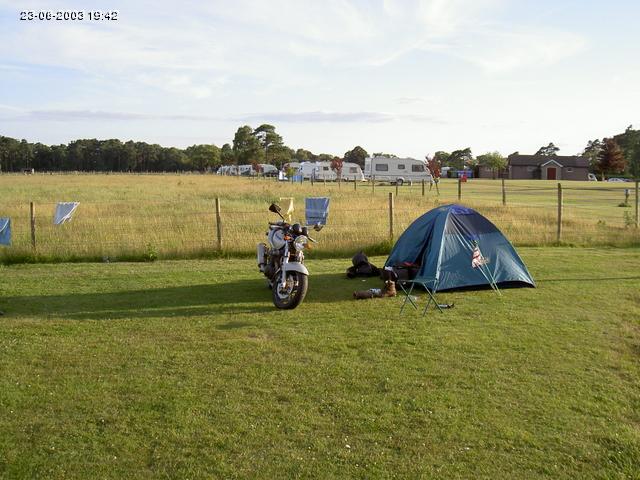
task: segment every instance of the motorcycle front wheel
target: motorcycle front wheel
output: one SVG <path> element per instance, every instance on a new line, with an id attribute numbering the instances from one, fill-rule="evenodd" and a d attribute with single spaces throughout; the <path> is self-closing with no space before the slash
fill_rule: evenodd
<path id="1" fill-rule="evenodd" d="M 308 277 L 301 273 L 294 271 L 286 273 L 286 285 L 283 287 L 279 282 L 274 284 L 272 290 L 273 302 L 276 307 L 280 309 L 294 309 L 304 300 L 308 287 Z"/>

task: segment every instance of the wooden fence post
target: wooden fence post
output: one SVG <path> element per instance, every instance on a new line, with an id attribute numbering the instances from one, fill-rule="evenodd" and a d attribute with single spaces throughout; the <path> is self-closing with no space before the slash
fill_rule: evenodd
<path id="1" fill-rule="evenodd" d="M 372 194 L 375 194 L 375 176 L 373 176 L 371 181 L 372 183 Z"/>
<path id="2" fill-rule="evenodd" d="M 422 195 L 424 198 L 425 194 L 425 181 L 426 180 L 422 179 Z"/>
<path id="3" fill-rule="evenodd" d="M 35 211 L 35 207 L 34 202 L 30 202 L 30 220 L 31 238 L 32 248 L 36 250 L 36 226 Z"/>
<path id="4" fill-rule="evenodd" d="M 461 182 L 462 184 L 460 176 L 458 179 L 458 201 L 462 200 L 461 199 L 462 189 L 461 184 Z"/>
<path id="5" fill-rule="evenodd" d="M 501 179 L 502 189 L 502 202 L 503 206 L 506 206 L 506 196 L 505 179 L 503 178 Z"/>
<path id="6" fill-rule="evenodd" d="M 354 191 L 357 191 L 357 178 L 354 178 Z"/>
<path id="7" fill-rule="evenodd" d="M 395 194 L 397 198 L 399 191 L 399 186 L 397 181 L 396 180 L 395 187 Z"/>
<path id="8" fill-rule="evenodd" d="M 222 230 L 221 217 L 220 198 L 217 196 L 215 200 L 216 218 L 217 235 L 218 249 L 220 251 L 222 251 Z"/>
<path id="9" fill-rule="evenodd" d="M 389 191 L 389 234 L 390 242 L 393 243 L 394 237 L 394 200 L 393 193 Z"/>
<path id="10" fill-rule="evenodd" d="M 558 188 L 557 221 L 557 242 L 560 243 L 562 236 L 562 224 L 563 202 L 563 196 L 562 187 L 561 183 L 558 183 Z"/>
<path id="11" fill-rule="evenodd" d="M 640 221 L 639 212 L 639 185 L 640 181 L 636 180 L 635 185 L 635 228 L 639 228 Z"/>

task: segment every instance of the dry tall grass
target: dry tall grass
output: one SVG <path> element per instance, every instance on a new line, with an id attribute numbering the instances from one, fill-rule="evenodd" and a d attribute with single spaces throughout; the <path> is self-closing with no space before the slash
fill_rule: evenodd
<path id="1" fill-rule="evenodd" d="M 223 239 L 223 253 L 248 254 L 262 238 L 267 220 L 274 217 L 267 210 L 269 203 L 282 197 L 294 197 L 297 219 L 304 215 L 304 198 L 308 196 L 331 196 L 329 224 L 317 237 L 321 242 L 316 248 L 319 253 L 349 255 L 362 248 L 380 252 L 389 247 L 389 224 L 388 193 L 396 190 L 390 186 L 359 184 L 356 191 L 352 183 L 291 184 L 262 179 L 256 180 L 206 175 L 4 175 L 0 176 L 0 216 L 11 216 L 13 225 L 13 246 L 0 248 L 0 262 L 40 259 L 84 259 L 152 257 L 172 258 L 197 256 L 215 253 L 217 249 L 216 222 L 214 203 L 216 196 L 221 199 Z M 463 185 L 462 203 L 478 210 L 494 222 L 515 245 L 550 245 L 556 242 L 557 183 L 542 181 L 507 181 L 507 206 L 503 206 L 500 181 L 473 180 Z M 632 188 L 634 184 L 611 184 L 564 181 L 564 201 L 563 242 L 567 244 L 625 246 L 640 245 L 640 232 L 631 225 L 634 214 L 633 206 L 621 207 L 625 188 Z M 427 187 L 423 198 L 421 185 L 402 186 L 395 200 L 395 237 L 399 236 L 406 227 L 421 214 L 437 205 L 457 202 L 457 185 L 455 180 L 443 180 L 439 194 Z M 51 224 L 57 201 L 81 201 L 73 222 L 60 226 Z M 31 248 L 29 205 L 30 200 L 36 204 L 36 251 Z M 632 189 L 630 204 L 634 201 Z"/>

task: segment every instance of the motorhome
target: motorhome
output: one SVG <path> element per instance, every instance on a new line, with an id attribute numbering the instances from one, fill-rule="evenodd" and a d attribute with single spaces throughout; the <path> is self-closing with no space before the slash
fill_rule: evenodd
<path id="1" fill-rule="evenodd" d="M 296 173 L 306 179 L 312 179 L 321 181 L 324 180 L 333 181 L 337 180 L 337 172 L 331 169 L 331 162 L 326 161 L 322 162 L 302 162 Z M 349 162 L 344 162 L 342 166 L 341 179 L 343 181 L 364 181 L 365 179 L 364 175 L 361 169 L 357 164 Z"/>
<path id="2" fill-rule="evenodd" d="M 364 175 L 367 180 L 387 181 L 396 184 L 401 185 L 405 183 L 411 183 L 415 181 L 432 181 L 432 177 L 426 161 L 412 158 L 380 157 L 370 157 L 365 159 L 365 166 Z"/>

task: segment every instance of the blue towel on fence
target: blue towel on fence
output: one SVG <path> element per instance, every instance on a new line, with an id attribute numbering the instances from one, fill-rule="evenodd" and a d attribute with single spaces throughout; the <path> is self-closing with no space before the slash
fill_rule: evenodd
<path id="1" fill-rule="evenodd" d="M 79 202 L 59 202 L 56 207 L 54 218 L 54 224 L 59 225 L 68 221 L 71 221 L 72 216 L 79 204 Z"/>
<path id="2" fill-rule="evenodd" d="M 10 218 L 0 218 L 0 245 L 11 245 L 11 223 Z"/>
<path id="3" fill-rule="evenodd" d="M 305 199 L 306 223 L 308 225 L 314 225 L 318 223 L 322 225 L 326 225 L 328 215 L 330 198 L 325 197 L 311 197 Z"/>

